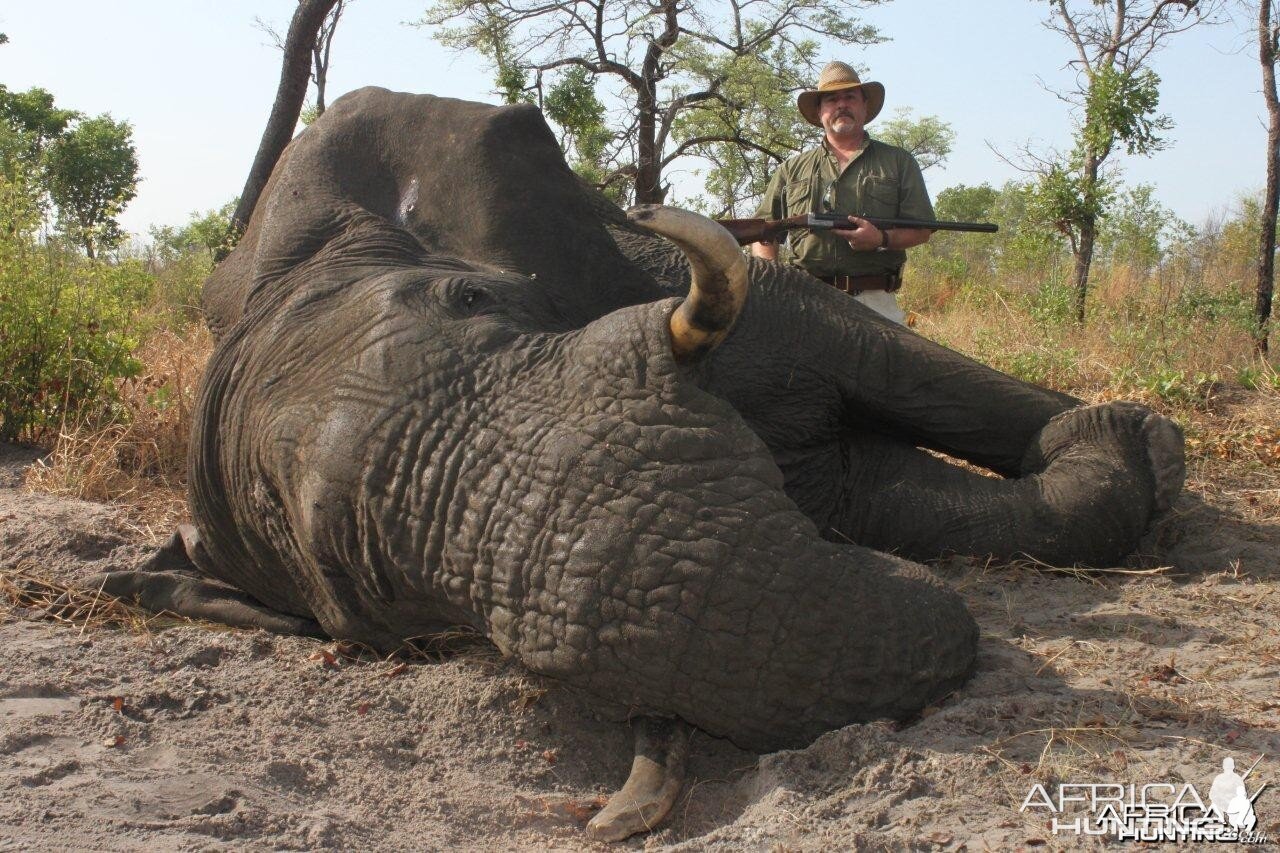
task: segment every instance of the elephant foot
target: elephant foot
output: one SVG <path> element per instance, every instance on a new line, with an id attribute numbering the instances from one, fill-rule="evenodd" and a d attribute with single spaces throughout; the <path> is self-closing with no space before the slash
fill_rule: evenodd
<path id="1" fill-rule="evenodd" d="M 133 601 L 143 608 L 155 613 L 168 612 L 184 617 L 221 623 L 234 627 L 265 630 L 276 633 L 324 638 L 328 637 L 315 620 L 270 608 L 233 586 L 203 578 L 193 558 L 200 546 L 199 532 L 192 524 L 180 524 L 165 544 L 133 570 L 100 573 L 81 579 L 79 586 L 127 601 Z"/>
<path id="2" fill-rule="evenodd" d="M 620 841 L 634 834 L 650 831 L 666 818 L 675 802 L 684 781 L 690 731 L 689 725 L 681 720 L 664 718 L 644 717 L 635 722 L 635 755 L 629 777 L 620 791 L 610 798 L 608 805 L 589 822 L 587 830 L 591 838 L 602 841 Z"/>
<path id="3" fill-rule="evenodd" d="M 317 622 L 307 618 L 280 612 L 267 607 L 241 591 L 223 584 L 192 577 L 179 571 L 158 570 L 151 564 L 146 564 L 146 569 L 134 571 L 113 571 L 87 577 L 80 582 L 83 588 L 96 590 L 116 598 L 135 601 L 140 607 L 155 613 L 168 612 L 189 618 L 216 622 L 235 627 L 266 630 L 274 633 L 327 638 Z"/>

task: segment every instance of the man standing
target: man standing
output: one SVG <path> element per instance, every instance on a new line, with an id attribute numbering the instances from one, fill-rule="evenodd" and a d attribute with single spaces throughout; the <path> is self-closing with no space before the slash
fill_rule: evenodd
<path id="1" fill-rule="evenodd" d="M 796 265 L 897 322 L 906 320 L 895 299 L 907 249 L 925 243 L 933 233 L 926 229 L 902 228 L 881 230 L 859 216 L 929 220 L 935 218 L 919 165 L 908 151 L 870 138 L 864 127 L 878 115 L 884 103 L 884 86 L 877 82 L 862 83 L 853 68 L 842 62 L 831 62 L 820 73 L 817 89 L 803 91 L 798 98 L 798 110 L 809 123 L 824 128 L 823 145 L 788 159 L 772 177 L 756 216 L 773 220 L 810 212 L 848 214 L 848 228 L 791 232 L 781 252 L 781 260 Z M 780 257 L 777 243 L 754 243 L 752 254 L 769 260 Z"/>

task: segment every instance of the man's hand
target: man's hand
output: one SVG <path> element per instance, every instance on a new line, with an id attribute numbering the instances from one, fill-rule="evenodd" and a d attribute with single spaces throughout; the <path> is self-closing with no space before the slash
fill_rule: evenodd
<path id="1" fill-rule="evenodd" d="M 850 225 L 846 227 L 833 227 L 831 231 L 842 239 L 846 240 L 851 248 L 856 251 L 871 251 L 881 248 L 885 232 L 861 217 L 849 216 Z"/>
<path id="2" fill-rule="evenodd" d="M 872 251 L 882 247 L 898 250 L 909 249 L 926 243 L 934 232 L 923 228 L 898 228 L 887 230 L 881 230 L 868 221 L 857 216 L 849 216 L 850 227 L 831 228 L 833 233 L 846 240 L 854 251 Z M 888 243 L 881 242 L 886 234 L 890 235 Z"/>

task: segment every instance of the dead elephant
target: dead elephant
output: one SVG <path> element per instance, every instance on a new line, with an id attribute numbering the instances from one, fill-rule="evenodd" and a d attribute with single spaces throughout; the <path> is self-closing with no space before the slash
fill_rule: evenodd
<path id="1" fill-rule="evenodd" d="M 759 751 L 799 745 L 850 721 L 909 716 L 961 685 L 973 667 L 978 629 L 957 596 L 915 562 L 948 551 L 1103 564 L 1122 558 L 1182 485 L 1182 436 L 1171 422 L 1133 403 L 1092 406 L 1008 377 L 917 336 L 791 268 L 746 259 L 723 229 L 693 214 L 653 207 L 625 216 L 575 180 L 538 111 L 363 89 L 341 99 L 287 149 L 241 243 L 206 285 L 205 306 L 219 340 L 200 393 L 190 456 L 193 526 L 146 571 L 109 575 L 106 588 L 151 605 L 279 630 L 319 632 L 384 648 L 455 625 L 473 626 L 533 670 L 587 690 L 606 712 L 658 721 L 642 724 L 633 779 L 592 825 L 599 837 L 618 838 L 660 820 L 679 789 L 685 723 Z M 926 452 L 935 449 L 1003 475 L 992 479 Z M 164 568 L 187 558 L 209 582 Z"/>

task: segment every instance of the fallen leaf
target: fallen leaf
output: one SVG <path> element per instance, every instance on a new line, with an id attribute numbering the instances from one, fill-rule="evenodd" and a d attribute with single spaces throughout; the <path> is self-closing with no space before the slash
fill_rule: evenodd
<path id="1" fill-rule="evenodd" d="M 926 839 L 932 843 L 945 846 L 951 843 L 954 839 L 954 835 L 948 832 L 938 831 L 929 835 Z"/>
<path id="2" fill-rule="evenodd" d="M 380 673 L 384 677 L 395 677 L 404 673 L 407 668 L 407 663 L 403 662 L 402 661 L 386 672 Z"/>
<path id="3" fill-rule="evenodd" d="M 109 748 L 113 748 L 118 747 L 124 744 L 126 740 L 125 736 L 121 735 L 116 735 L 102 740 L 102 746 Z"/>
<path id="4" fill-rule="evenodd" d="M 371 705 L 367 702 L 361 702 L 357 707 L 357 714 L 360 716 L 365 716 L 368 712 Z"/>
<path id="5" fill-rule="evenodd" d="M 527 710 L 542 698 L 546 691 L 545 689 L 531 689 L 523 692 L 515 699 L 511 703 L 511 710 L 518 712 L 522 712 Z"/>
<path id="6" fill-rule="evenodd" d="M 515 749 L 522 751 L 528 748 L 528 742 L 522 739 L 518 739 L 515 743 Z"/>
<path id="7" fill-rule="evenodd" d="M 1148 677 L 1154 680 L 1172 684 L 1179 683 L 1183 683 L 1188 680 L 1177 670 L 1175 665 L 1176 659 L 1172 654 L 1168 663 L 1158 665 Z"/>
<path id="8" fill-rule="evenodd" d="M 556 749 L 548 749 L 542 752 L 543 759 L 548 763 L 553 765 L 557 763 L 558 759 L 558 755 Z"/>
<path id="9" fill-rule="evenodd" d="M 356 644 L 341 640 L 336 642 L 333 647 L 333 652 L 337 655 L 350 659 L 356 659 L 360 652 L 360 647 Z"/>
<path id="10" fill-rule="evenodd" d="M 323 666 L 336 669 L 338 665 L 336 656 L 330 650 L 322 648 L 310 655 L 309 660 L 316 661 L 322 661 Z"/>
<path id="11" fill-rule="evenodd" d="M 1024 775 L 1028 775 L 1033 771 L 1030 765 L 1026 763 L 1022 763 L 1019 768 L 1020 773 Z"/>
<path id="12" fill-rule="evenodd" d="M 599 796 L 591 800 L 583 801 L 568 800 L 563 804 L 565 812 L 578 822 L 585 822 L 589 820 L 608 803 L 607 797 Z"/>
<path id="13" fill-rule="evenodd" d="M 124 704 L 123 697 L 117 697 L 112 698 L 112 707 L 115 712 L 123 714 Z"/>
<path id="14" fill-rule="evenodd" d="M 1224 740 L 1229 744 L 1233 744 L 1243 733 L 1242 730 L 1233 730 L 1227 733 Z"/>

